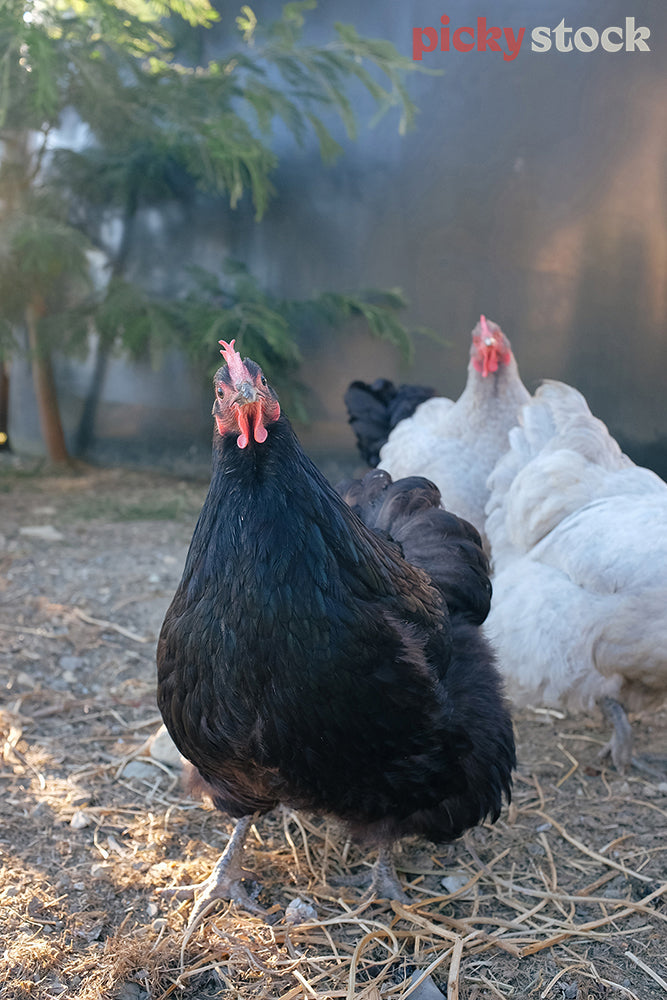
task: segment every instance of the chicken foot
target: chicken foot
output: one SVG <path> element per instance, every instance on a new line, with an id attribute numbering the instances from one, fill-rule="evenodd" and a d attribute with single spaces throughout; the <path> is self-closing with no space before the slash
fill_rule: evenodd
<path id="1" fill-rule="evenodd" d="M 404 891 L 399 880 L 393 860 L 391 847 L 387 845 L 381 845 L 378 851 L 378 857 L 372 869 L 367 873 L 341 877 L 329 880 L 332 886 L 344 886 L 368 887 L 363 899 L 394 899 L 401 902 L 409 902 L 409 898 Z"/>
<path id="2" fill-rule="evenodd" d="M 598 702 L 607 720 L 612 723 L 614 730 L 612 737 L 599 753 L 599 757 L 603 759 L 610 756 L 617 770 L 621 773 L 625 773 L 631 766 L 654 780 L 665 781 L 665 771 L 652 766 L 641 758 L 632 756 L 632 734 L 630 724 L 623 706 L 612 698 L 603 698 Z"/>
<path id="3" fill-rule="evenodd" d="M 194 904 L 187 927 L 188 938 L 199 924 L 215 900 L 233 901 L 246 911 L 259 915 L 266 916 L 264 909 L 250 897 L 241 880 L 252 873 L 243 868 L 241 860 L 246 836 L 255 816 L 247 816 L 238 820 L 224 851 L 216 863 L 209 877 L 201 883 L 161 891 L 178 899 L 194 898 Z"/>
<path id="4" fill-rule="evenodd" d="M 410 902 L 400 883 L 393 860 L 391 847 L 383 844 L 379 849 L 378 856 L 371 875 L 370 885 L 367 895 L 370 898 L 374 897 L 382 899 L 394 899 L 400 902 Z"/>
<path id="5" fill-rule="evenodd" d="M 610 756 L 615 767 L 621 773 L 625 773 L 633 762 L 632 757 L 632 730 L 625 710 L 619 702 L 609 696 L 600 699 L 598 703 L 607 721 L 613 725 L 613 732 L 611 738 L 600 752 L 599 757 L 603 759 Z"/>

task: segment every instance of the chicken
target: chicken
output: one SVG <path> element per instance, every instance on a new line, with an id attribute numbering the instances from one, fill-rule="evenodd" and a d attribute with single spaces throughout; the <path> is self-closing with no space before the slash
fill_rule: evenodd
<path id="1" fill-rule="evenodd" d="M 628 767 L 632 757 L 632 739 L 625 710 L 638 711 L 659 705 L 667 693 L 667 484 L 650 470 L 634 465 L 609 434 L 605 425 L 592 415 L 580 392 L 559 382 L 546 382 L 520 414 L 520 424 L 510 432 L 510 448 L 491 474 L 487 526 L 494 561 L 494 600 L 485 628 L 496 647 L 511 697 L 517 705 L 531 703 L 588 712 L 597 700 L 614 727 L 607 749 L 619 771 Z"/>
<path id="2" fill-rule="evenodd" d="M 381 379 L 364 389 L 364 383 L 354 382 L 346 394 L 346 404 L 362 455 L 372 458 L 379 448 L 379 466 L 395 478 L 411 475 L 424 475 L 438 486 L 445 507 L 475 525 L 485 543 L 485 506 L 489 496 L 486 481 L 495 464 L 508 448 L 508 432 L 516 424 L 520 408 L 529 401 L 530 395 L 521 380 L 509 341 L 500 327 L 482 316 L 473 331 L 467 381 L 464 391 L 456 402 L 442 397 L 431 397 L 418 404 L 413 414 L 399 421 L 396 413 L 425 392 L 421 387 L 401 387 L 392 395 Z M 390 432 L 385 443 L 380 446 L 378 435 L 382 425 L 383 398 L 390 399 L 385 408 Z M 406 400 L 405 389 L 421 390 Z"/>
<path id="3" fill-rule="evenodd" d="M 189 924 L 196 924 L 212 899 L 229 898 L 255 910 L 242 884 L 241 846 L 252 817 L 284 803 L 338 817 L 361 839 L 380 846 L 373 891 L 393 895 L 400 892 L 391 861 L 391 843 L 405 834 L 420 833 L 437 841 L 450 841 L 488 816 L 494 821 L 510 791 L 515 756 L 511 722 L 492 654 L 479 628 L 490 607 L 488 564 L 473 527 L 440 508 L 437 487 L 421 478 L 395 483 L 382 471 L 343 486 L 347 504 L 306 456 L 259 366 L 235 352 L 233 341 L 221 351 L 227 363 L 215 375 L 213 464 L 210 488 L 194 532 L 181 582 L 165 618 L 158 644 L 158 702 L 167 730 L 219 810 L 240 819 L 227 848 L 203 887 L 186 887 L 197 898 Z"/>

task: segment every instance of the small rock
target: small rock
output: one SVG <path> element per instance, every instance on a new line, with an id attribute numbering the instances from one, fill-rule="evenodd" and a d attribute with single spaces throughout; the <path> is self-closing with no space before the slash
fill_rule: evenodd
<path id="1" fill-rule="evenodd" d="M 84 891 L 86 887 L 84 882 L 78 881 L 80 882 L 76 882 L 72 884 L 72 889 L 78 892 Z"/>
<path id="2" fill-rule="evenodd" d="M 83 829 L 89 826 L 91 822 L 90 817 L 84 812 L 78 809 L 73 815 L 70 821 L 70 826 L 74 829 L 78 830 Z"/>
<path id="3" fill-rule="evenodd" d="M 32 650 L 22 649 L 20 653 L 21 658 L 26 659 L 32 662 L 37 662 L 41 660 L 43 654 L 33 652 Z"/>
<path id="4" fill-rule="evenodd" d="M 286 923 L 295 925 L 317 919 L 317 911 L 312 905 L 297 897 L 289 903 L 285 911 L 285 921 Z"/>
<path id="5" fill-rule="evenodd" d="M 161 763 L 179 770 L 183 769 L 184 759 L 177 749 L 163 724 L 157 731 L 147 742 L 147 749 L 150 756 Z"/>
<path id="6" fill-rule="evenodd" d="M 120 986 L 119 991 L 115 996 L 115 1000 L 147 1000 L 148 994 L 141 987 L 138 983 L 128 982 Z"/>
<path id="7" fill-rule="evenodd" d="M 158 769 L 151 764 L 143 761 L 131 760 L 125 766 L 122 772 L 122 776 L 128 778 L 150 779 L 154 780 L 157 775 Z"/>
<path id="8" fill-rule="evenodd" d="M 156 917 L 159 911 L 158 905 L 152 901 L 147 904 L 147 913 L 149 917 Z"/>
<path id="9" fill-rule="evenodd" d="M 438 988 L 429 974 L 410 995 L 413 1000 L 444 1000 L 445 996 Z M 418 969 L 411 975 L 410 983 L 414 982 L 420 977 L 421 973 Z"/>
<path id="10" fill-rule="evenodd" d="M 455 871 L 446 876 L 441 880 L 441 884 L 449 893 L 453 893 L 457 892 L 470 882 L 471 876 L 465 872 Z M 468 892 L 462 893 L 456 898 L 467 899 L 474 897 L 474 888 L 471 888 Z"/>
<path id="11" fill-rule="evenodd" d="M 661 793 L 663 794 L 667 794 L 667 782 L 660 782 L 657 786 L 657 790 Z"/>
<path id="12" fill-rule="evenodd" d="M 49 542 L 56 542 L 64 540 L 64 535 L 51 525 L 38 525 L 34 526 L 25 526 L 19 528 L 19 534 L 42 541 Z"/>
<path id="13" fill-rule="evenodd" d="M 552 829 L 552 824 L 548 822 L 547 822 L 536 827 L 536 832 L 540 833 L 541 832 L 545 832 L 551 829 Z"/>
<path id="14" fill-rule="evenodd" d="M 84 666 L 84 660 L 82 657 L 70 655 L 64 655 L 59 658 L 58 663 L 60 669 L 73 674 Z"/>
<path id="15" fill-rule="evenodd" d="M 107 863 L 96 863 L 91 866 L 90 875 L 93 879 L 104 879 L 108 877 L 111 872 L 112 866 Z"/>

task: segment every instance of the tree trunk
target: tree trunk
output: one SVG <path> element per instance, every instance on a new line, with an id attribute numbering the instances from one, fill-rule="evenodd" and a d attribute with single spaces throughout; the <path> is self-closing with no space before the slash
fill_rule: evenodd
<path id="1" fill-rule="evenodd" d="M 40 425 L 49 460 L 55 464 L 73 464 L 66 446 L 55 386 L 50 353 L 40 340 L 38 330 L 38 320 L 44 313 L 44 304 L 36 299 L 26 308 L 26 321 L 34 387 L 37 401 Z"/>
<path id="2" fill-rule="evenodd" d="M 80 458 L 85 458 L 87 452 L 94 442 L 96 418 L 111 352 L 111 345 L 98 340 L 92 378 L 83 406 L 74 444 L 74 454 Z M 138 198 L 135 190 L 131 190 L 128 195 L 123 214 L 123 228 L 120 242 L 111 271 L 111 280 L 121 276 L 125 270 L 131 247 L 135 221 L 138 205 Z"/>
<path id="3" fill-rule="evenodd" d="M 9 409 L 9 370 L 7 362 L 0 362 L 0 451 L 12 451 L 8 431 Z"/>
<path id="4" fill-rule="evenodd" d="M 87 452 L 93 443 L 97 411 L 105 379 L 110 352 L 108 345 L 104 345 L 98 339 L 92 377 L 82 410 L 74 441 L 74 454 L 79 458 L 85 458 Z"/>

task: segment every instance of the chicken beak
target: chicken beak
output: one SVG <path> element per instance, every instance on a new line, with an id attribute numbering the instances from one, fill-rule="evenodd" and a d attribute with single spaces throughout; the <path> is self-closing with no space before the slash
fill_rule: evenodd
<path id="1" fill-rule="evenodd" d="M 233 405 L 236 411 L 236 417 L 240 433 L 237 439 L 238 448 L 245 449 L 252 437 L 258 443 L 263 443 L 268 435 L 263 423 L 263 414 L 262 410 L 263 398 L 261 394 L 250 381 L 245 380 L 235 385 L 237 392 Z"/>
<path id="2" fill-rule="evenodd" d="M 240 405 L 251 403 L 256 403 L 258 399 L 258 393 L 256 388 L 250 381 L 244 381 L 236 386 L 237 390 L 237 395 L 234 402 Z"/>

